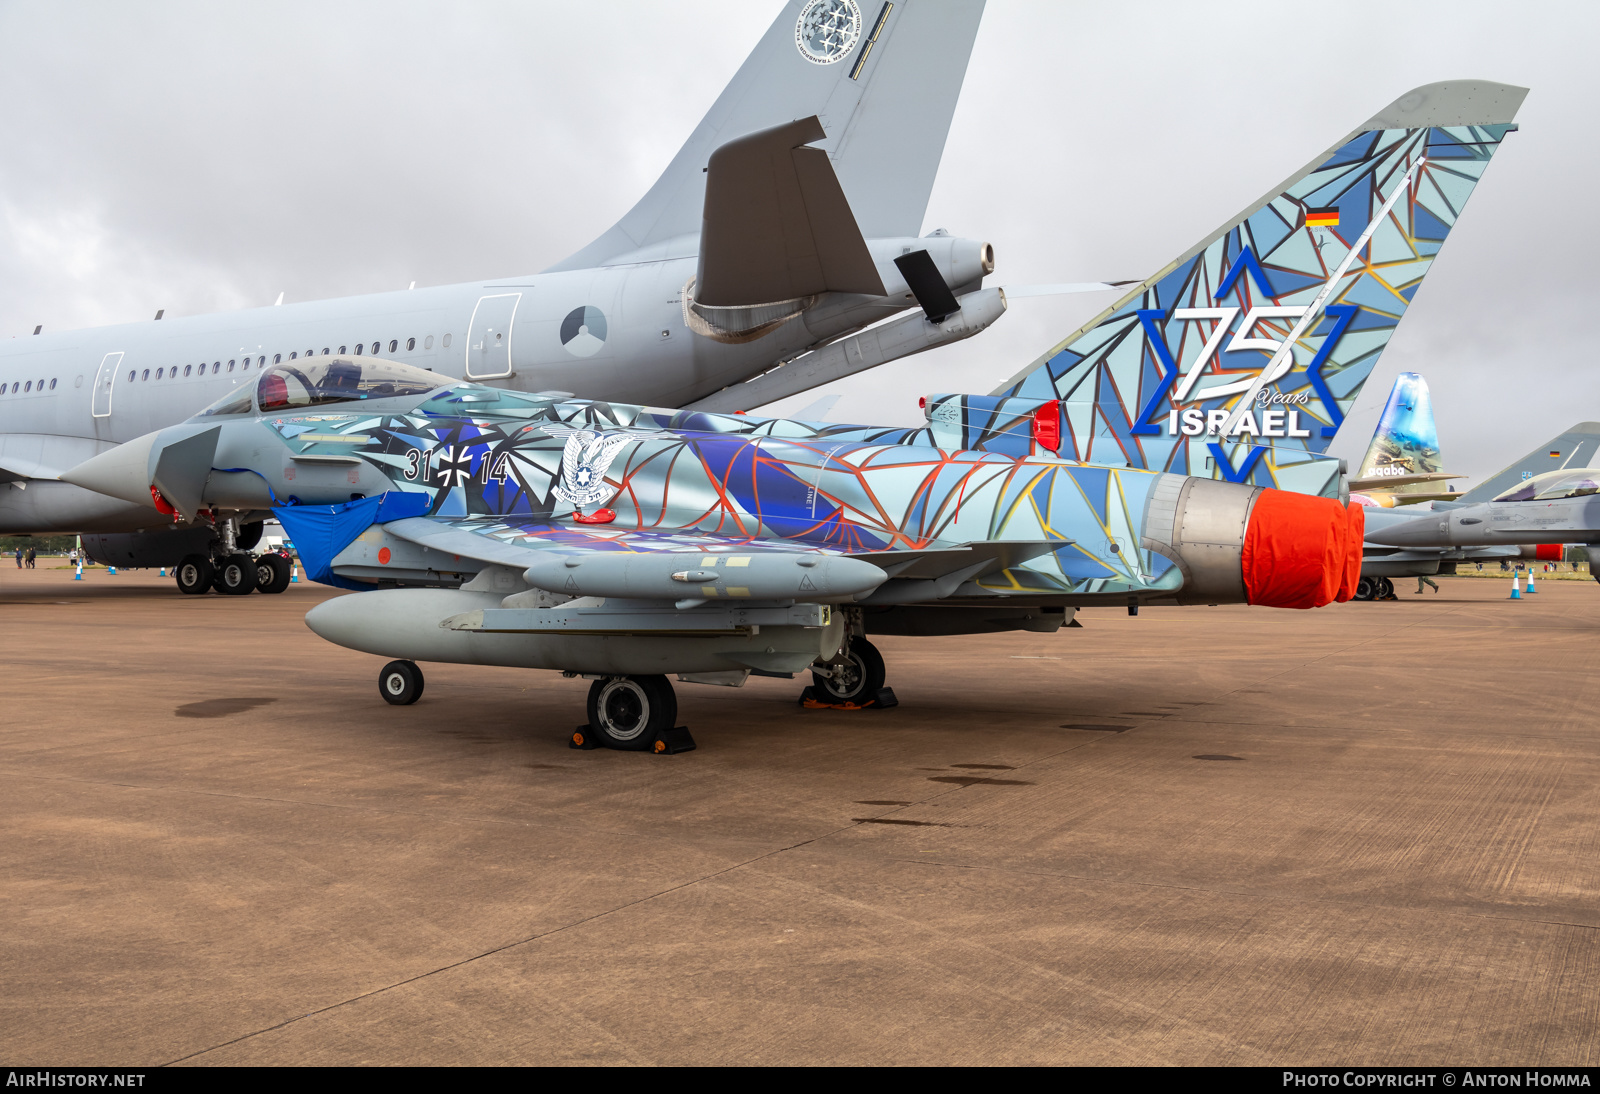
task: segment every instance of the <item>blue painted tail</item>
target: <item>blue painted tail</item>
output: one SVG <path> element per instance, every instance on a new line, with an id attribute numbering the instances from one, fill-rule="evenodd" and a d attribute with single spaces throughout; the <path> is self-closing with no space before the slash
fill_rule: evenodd
<path id="1" fill-rule="evenodd" d="M 1323 456 L 1483 172 L 1512 124 L 1526 89 L 1479 81 L 1427 85 L 1406 94 L 1007 382 L 995 396 L 1062 401 L 1062 455 L 1098 464 L 1151 468 L 1331 495 L 1338 490 L 1337 462 Z"/>

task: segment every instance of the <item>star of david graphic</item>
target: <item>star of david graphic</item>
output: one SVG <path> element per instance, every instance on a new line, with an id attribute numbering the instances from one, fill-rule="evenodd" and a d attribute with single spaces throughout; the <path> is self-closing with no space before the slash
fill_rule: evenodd
<path id="1" fill-rule="evenodd" d="M 472 458 L 469 446 L 461 445 L 447 447 L 440 450 L 437 460 L 435 476 L 445 488 L 463 485 L 471 479 Z"/>
<path id="2" fill-rule="evenodd" d="M 1173 308 L 1172 321 L 1212 319 L 1217 321 L 1196 359 L 1170 399 L 1177 405 L 1244 393 L 1257 384 L 1254 376 L 1194 391 L 1243 307 L 1234 304 L 1203 308 Z M 1129 432 L 1135 435 L 1159 435 L 1160 428 L 1150 420 L 1179 380 L 1179 368 L 1156 321 L 1167 318 L 1164 309 L 1140 309 L 1135 313 L 1164 373 Z M 1322 428 L 1324 436 L 1332 436 L 1344 416 L 1321 374 L 1322 367 L 1359 309 L 1357 305 L 1330 304 L 1322 310 L 1335 322 L 1306 371 L 1309 382 L 1331 414 L 1334 424 Z M 1257 348 L 1274 355 L 1283 342 L 1271 337 L 1249 336 L 1261 319 L 1300 319 L 1310 306 L 1252 305 L 1223 353 Z M 1266 299 L 1275 299 L 1277 295 L 1251 248 L 1246 246 L 1213 293 L 1213 300 L 1221 301 L 1231 293 L 1240 277 L 1247 276 Z M 1279 381 L 1293 366 L 1293 355 L 1286 355 L 1274 374 L 1263 377 L 1263 384 Z"/>

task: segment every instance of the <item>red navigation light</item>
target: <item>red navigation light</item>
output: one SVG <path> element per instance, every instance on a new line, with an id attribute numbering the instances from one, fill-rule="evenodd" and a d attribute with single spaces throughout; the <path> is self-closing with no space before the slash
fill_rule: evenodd
<path id="1" fill-rule="evenodd" d="M 1059 401 L 1051 401 L 1038 408 L 1033 415 L 1033 439 L 1039 447 L 1055 452 L 1059 451 L 1061 443 L 1061 414 Z"/>

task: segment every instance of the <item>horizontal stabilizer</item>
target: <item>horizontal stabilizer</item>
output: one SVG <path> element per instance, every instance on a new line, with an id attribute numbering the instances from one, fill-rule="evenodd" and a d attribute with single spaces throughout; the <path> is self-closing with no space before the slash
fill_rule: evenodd
<path id="1" fill-rule="evenodd" d="M 929 321 L 938 323 L 959 309 L 960 305 L 926 249 L 900 255 L 893 260 Z"/>
<path id="2" fill-rule="evenodd" d="M 750 307 L 834 291 L 882 296 L 886 291 L 826 152 L 805 146 L 826 136 L 816 116 L 744 136 L 715 150 L 708 166 L 695 302 L 711 308 Z"/>
<path id="3" fill-rule="evenodd" d="M 1422 484 L 1432 482 L 1458 479 L 1464 477 L 1445 472 L 1389 476 L 1374 476 L 1349 480 L 1349 489 L 1356 491 L 1367 490 L 1381 490 L 1392 491 L 1399 487 Z"/>

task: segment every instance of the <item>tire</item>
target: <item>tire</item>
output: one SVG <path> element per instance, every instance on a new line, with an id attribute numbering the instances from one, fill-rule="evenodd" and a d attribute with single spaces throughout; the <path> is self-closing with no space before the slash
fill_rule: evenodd
<path id="1" fill-rule="evenodd" d="M 223 557 L 217 565 L 213 584 L 218 592 L 227 595 L 247 595 L 255 590 L 257 582 L 256 566 L 255 561 L 247 554 L 239 553 Z"/>
<path id="2" fill-rule="evenodd" d="M 201 555 L 189 555 L 182 559 L 175 569 L 175 579 L 180 592 L 187 595 L 203 595 L 211 588 L 215 577 L 215 568 L 209 559 Z"/>
<path id="3" fill-rule="evenodd" d="M 409 705 L 415 703 L 422 695 L 424 688 L 424 679 L 420 669 L 413 661 L 397 660 L 389 663 L 381 670 L 379 680 L 380 693 L 386 702 L 392 705 Z"/>
<path id="4" fill-rule="evenodd" d="M 674 728 L 677 717 L 676 696 L 671 684 L 664 675 L 642 675 L 598 680 L 591 686 L 587 704 L 590 727 L 604 744 L 618 750 L 646 750 L 651 747 L 658 732 Z"/>
<path id="5" fill-rule="evenodd" d="M 874 697 L 885 684 L 886 668 L 880 652 L 865 638 L 850 639 L 844 652 L 845 660 L 833 666 L 834 675 L 826 678 L 813 672 L 813 684 L 818 698 L 825 701 L 862 703 Z"/>
<path id="6" fill-rule="evenodd" d="M 1377 580 L 1370 577 L 1362 577 L 1359 581 L 1357 588 L 1352 599 L 1359 601 L 1370 601 L 1375 598 L 1377 590 Z"/>
<path id="7" fill-rule="evenodd" d="M 265 594 L 278 594 L 284 592 L 291 584 L 291 565 L 288 559 L 276 553 L 270 553 L 255 559 L 258 591 Z"/>
<path id="8" fill-rule="evenodd" d="M 1378 584 L 1377 595 L 1380 600 L 1387 600 L 1394 597 L 1394 587 L 1390 578 L 1378 578 Z"/>

